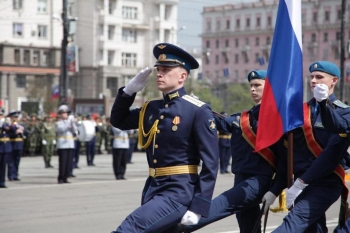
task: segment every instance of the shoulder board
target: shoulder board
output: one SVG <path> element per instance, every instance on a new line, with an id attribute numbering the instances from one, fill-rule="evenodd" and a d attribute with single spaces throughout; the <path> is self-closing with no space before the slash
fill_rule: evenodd
<path id="1" fill-rule="evenodd" d="M 332 103 L 335 105 L 341 108 L 349 108 L 349 106 L 345 104 L 338 100 L 336 100 Z"/>
<path id="2" fill-rule="evenodd" d="M 182 98 L 195 105 L 199 107 L 203 106 L 205 103 L 193 97 L 188 95 L 184 95 L 183 97 L 182 95 Z"/>
<path id="3" fill-rule="evenodd" d="M 237 127 L 240 127 L 240 115 L 236 115 L 233 120 L 232 123 L 234 125 Z"/>

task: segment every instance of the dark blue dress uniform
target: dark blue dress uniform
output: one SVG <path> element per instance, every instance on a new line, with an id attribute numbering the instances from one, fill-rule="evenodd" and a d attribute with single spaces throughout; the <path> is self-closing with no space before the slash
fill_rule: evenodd
<path id="1" fill-rule="evenodd" d="M 230 144 L 231 134 L 227 132 L 223 131 L 218 131 L 218 141 L 220 157 L 220 172 L 221 174 L 228 173 L 227 168 L 228 170 L 229 161 L 231 156 L 230 149 Z"/>
<path id="2" fill-rule="evenodd" d="M 212 200 L 209 216 L 205 218 L 202 217 L 197 225 L 187 226 L 185 232 L 192 232 L 201 228 L 207 225 L 236 213 L 241 233 L 249 233 L 253 232 L 254 224 L 259 217 L 260 209 L 259 205 L 264 195 L 271 186 L 274 170 L 270 163 L 257 153 L 254 152 L 254 148 L 249 144 L 242 134 L 241 121 L 241 112 L 224 118 L 215 116 L 216 124 L 219 130 L 231 133 L 231 141 L 232 171 L 235 175 L 234 186 L 230 189 L 224 192 Z M 257 131 L 258 120 L 260 105 L 257 105 L 248 111 L 250 124 L 255 134 Z M 286 184 L 286 176 L 276 176 L 271 189 L 276 196 L 282 191 Z M 274 154 L 287 152 L 283 144 L 283 139 L 270 147 Z M 279 174 L 283 174 L 281 171 Z"/>
<path id="3" fill-rule="evenodd" d="M 146 150 L 149 172 L 142 194 L 142 205 L 130 214 L 121 224 L 115 232 L 137 233 L 142 232 L 177 232 L 177 225 L 187 210 L 191 211 L 202 216 L 208 216 L 209 209 L 218 171 L 218 154 L 217 131 L 211 109 L 208 105 L 187 94 L 183 87 L 165 94 L 162 99 L 148 102 L 146 108 L 129 110 L 135 98 L 135 94 L 130 97 L 122 96 L 123 92 L 120 88 L 111 112 L 110 122 L 112 126 L 124 130 L 138 128 L 141 134 L 149 132 L 154 134 L 147 138 L 139 135 L 144 144 L 150 143 Z M 164 43 L 156 46 L 154 50 L 155 58 L 160 51 L 158 62 L 164 62 L 170 57 L 175 66 L 182 66 L 189 70 L 194 59 L 197 68 L 198 64 L 191 55 L 173 45 Z M 197 170 L 201 159 L 203 164 L 199 175 Z M 191 62 L 181 62 L 184 58 Z M 169 64 L 157 64 L 161 66 Z"/>
<path id="4" fill-rule="evenodd" d="M 10 127 L 11 127 L 11 131 L 9 132 L 9 136 L 11 143 L 12 151 L 9 156 L 8 163 L 8 178 L 10 181 L 15 180 L 19 180 L 18 176 L 19 166 L 20 160 L 23 153 L 24 142 L 24 138 L 29 134 L 24 126 L 24 125 L 18 123 L 16 119 L 11 120 L 13 121 Z M 12 112 L 7 116 L 10 117 L 18 117 L 18 116 L 20 112 Z M 18 128 L 23 128 L 23 133 L 18 133 L 16 132 Z"/>
<path id="5" fill-rule="evenodd" d="M 323 126 L 318 109 L 316 100 L 312 99 L 307 103 L 311 108 L 311 113 L 310 119 L 312 126 L 312 130 L 314 137 L 317 142 L 323 149 L 322 153 L 316 158 L 309 148 L 303 129 L 299 128 L 293 130 L 293 140 L 294 144 L 293 155 L 293 160 L 294 179 L 300 178 L 308 185 L 296 199 L 294 202 L 294 207 L 284 219 L 282 224 L 273 232 L 283 233 L 288 232 L 328 232 L 326 225 L 326 217 L 325 212 L 332 204 L 338 200 L 343 190 L 343 183 L 339 176 L 333 172 L 347 153 L 347 150 L 350 144 L 348 139 L 342 135 L 332 133 Z M 335 102 L 336 98 L 332 94 L 329 98 L 331 102 Z"/>
<path id="6" fill-rule="evenodd" d="M 5 182 L 6 172 L 6 168 L 7 162 L 11 152 L 12 152 L 11 141 L 10 143 L 9 133 L 13 133 L 15 129 L 5 122 L 3 122 L 1 127 L 0 140 L 0 187 L 2 188 L 6 188 Z"/>

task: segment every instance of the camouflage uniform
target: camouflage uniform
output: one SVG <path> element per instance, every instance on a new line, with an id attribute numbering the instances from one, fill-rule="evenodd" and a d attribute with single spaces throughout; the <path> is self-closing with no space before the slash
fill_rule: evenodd
<path id="1" fill-rule="evenodd" d="M 27 149 L 29 153 L 29 156 L 34 156 L 36 150 L 38 138 L 40 134 L 40 131 L 36 121 L 36 114 L 31 114 L 31 118 L 30 122 L 27 127 L 28 135 L 28 147 Z"/>
<path id="2" fill-rule="evenodd" d="M 50 163 L 54 152 L 56 141 L 56 137 L 55 124 L 50 116 L 46 117 L 45 116 L 45 121 L 42 125 L 40 138 L 43 140 L 39 143 L 42 144 L 42 153 L 44 160 L 46 169 L 47 168 L 53 168 Z"/>

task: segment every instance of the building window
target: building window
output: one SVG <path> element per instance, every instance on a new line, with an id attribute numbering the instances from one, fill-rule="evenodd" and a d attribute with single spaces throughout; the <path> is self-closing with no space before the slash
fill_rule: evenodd
<path id="1" fill-rule="evenodd" d="M 269 45 L 271 44 L 271 40 L 270 37 L 267 37 L 266 40 L 266 44 Z"/>
<path id="2" fill-rule="evenodd" d="M 137 42 L 137 31 L 135 29 L 123 28 L 122 31 L 122 41 L 126 42 L 130 42 L 135 43 Z"/>
<path id="3" fill-rule="evenodd" d="M 337 12 L 337 20 L 341 20 L 342 18 L 342 12 L 343 11 L 339 10 Z"/>
<path id="4" fill-rule="evenodd" d="M 216 29 L 218 32 L 221 28 L 221 21 L 218 20 L 216 23 Z"/>
<path id="5" fill-rule="evenodd" d="M 46 13 L 47 11 L 47 0 L 38 0 L 38 5 L 37 9 L 38 13 Z"/>
<path id="6" fill-rule="evenodd" d="M 328 42 L 328 34 L 326 31 L 323 36 L 323 40 L 324 42 Z"/>
<path id="7" fill-rule="evenodd" d="M 108 65 L 113 65 L 114 57 L 115 52 L 111 50 L 109 50 L 108 53 L 108 59 L 107 63 L 108 61 Z"/>
<path id="8" fill-rule="evenodd" d="M 318 13 L 317 12 L 313 12 L 313 22 L 316 23 L 317 23 L 318 19 Z"/>
<path id="9" fill-rule="evenodd" d="M 330 19 L 330 12 L 329 11 L 325 11 L 325 21 L 329 21 Z"/>
<path id="10" fill-rule="evenodd" d="M 38 37 L 41 38 L 47 38 L 47 26 L 45 25 L 38 25 Z"/>
<path id="11" fill-rule="evenodd" d="M 123 6 L 122 9 L 122 15 L 123 19 L 137 19 L 137 7 L 133 7 Z"/>
<path id="12" fill-rule="evenodd" d="M 115 31 L 115 26 L 109 25 L 108 26 L 108 40 L 113 40 L 114 39 Z"/>
<path id="13" fill-rule="evenodd" d="M 336 40 L 339 41 L 341 40 L 341 33 L 340 32 L 336 32 Z"/>
<path id="14" fill-rule="evenodd" d="M 239 62 L 239 54 L 235 54 L 235 63 L 238 64 Z"/>
<path id="15" fill-rule="evenodd" d="M 245 45 L 247 45 L 248 47 L 249 43 L 249 38 L 245 38 Z"/>
<path id="16" fill-rule="evenodd" d="M 33 50 L 32 63 L 35 67 L 36 66 L 41 65 L 39 64 L 40 58 L 40 52 L 39 50 L 35 50 L 34 52 Z"/>
<path id="17" fill-rule="evenodd" d="M 215 64 L 219 64 L 219 55 L 215 55 Z"/>
<path id="18" fill-rule="evenodd" d="M 211 23 L 209 20 L 207 23 L 206 31 L 211 31 Z"/>
<path id="19" fill-rule="evenodd" d="M 15 49 L 14 52 L 14 63 L 16 64 L 20 64 L 20 50 L 19 49 Z"/>
<path id="20" fill-rule="evenodd" d="M 114 11 L 116 7 L 116 0 L 109 0 L 108 7 L 108 11 L 110 15 L 113 15 Z"/>
<path id="21" fill-rule="evenodd" d="M 44 51 L 43 54 L 42 58 L 41 63 L 42 66 L 46 66 L 50 65 L 50 52 L 48 51 Z"/>
<path id="22" fill-rule="evenodd" d="M 235 47 L 238 48 L 239 46 L 239 39 L 237 37 L 235 40 Z"/>
<path id="23" fill-rule="evenodd" d="M 219 40 L 216 40 L 216 48 L 219 48 Z"/>
<path id="24" fill-rule="evenodd" d="M 112 96 L 116 96 L 118 91 L 118 78 L 114 77 L 107 77 L 107 81 L 106 86 L 109 90 L 110 88 L 111 94 Z"/>
<path id="25" fill-rule="evenodd" d="M 328 58 L 328 50 L 324 50 L 323 53 L 323 60 L 327 60 Z"/>
<path id="26" fill-rule="evenodd" d="M 260 38 L 258 37 L 256 37 L 255 40 L 255 45 L 258 46 L 259 46 L 260 42 Z"/>
<path id="27" fill-rule="evenodd" d="M 227 38 L 225 41 L 225 47 L 228 48 L 229 46 L 229 40 Z"/>
<path id="28" fill-rule="evenodd" d="M 23 4 L 22 0 L 13 0 L 13 10 L 21 10 L 23 8 Z"/>
<path id="29" fill-rule="evenodd" d="M 267 25 L 270 26 L 272 25 L 272 21 L 271 16 L 268 16 L 267 19 Z"/>
<path id="30" fill-rule="evenodd" d="M 258 63 L 259 61 L 259 57 L 260 59 L 259 53 L 255 53 L 255 62 Z"/>
<path id="31" fill-rule="evenodd" d="M 229 31 L 230 27 L 230 20 L 226 20 L 226 29 L 228 29 Z"/>
<path id="32" fill-rule="evenodd" d="M 206 48 L 210 48 L 210 41 L 208 39 L 206 42 Z"/>
<path id="33" fill-rule="evenodd" d="M 26 86 L 26 75 L 22 74 L 17 74 L 16 77 L 16 87 L 19 88 L 25 88 Z"/>
<path id="34" fill-rule="evenodd" d="M 28 50 L 24 50 L 23 63 L 25 65 L 30 65 L 30 51 Z"/>
<path id="35" fill-rule="evenodd" d="M 240 19 L 236 19 L 236 28 L 240 28 Z"/>
<path id="36" fill-rule="evenodd" d="M 136 67 L 137 63 L 136 61 L 137 57 L 137 55 L 136 54 L 126 53 L 122 53 L 122 66 L 127 67 Z"/>
<path id="37" fill-rule="evenodd" d="M 302 23 L 306 23 L 306 14 L 304 13 L 302 13 Z"/>
<path id="38" fill-rule="evenodd" d="M 257 17 L 256 20 L 256 26 L 259 27 L 261 26 L 261 21 L 260 17 Z"/>
<path id="39" fill-rule="evenodd" d="M 23 35 L 23 24 L 21 23 L 13 23 L 13 36 L 16 37 L 22 37 Z"/>
<path id="40" fill-rule="evenodd" d="M 311 42 L 316 42 L 316 34 L 314 33 L 312 33 L 311 38 Z"/>
<path id="41" fill-rule="evenodd" d="M 246 21 L 246 27 L 249 28 L 250 26 L 250 18 L 247 18 Z"/>

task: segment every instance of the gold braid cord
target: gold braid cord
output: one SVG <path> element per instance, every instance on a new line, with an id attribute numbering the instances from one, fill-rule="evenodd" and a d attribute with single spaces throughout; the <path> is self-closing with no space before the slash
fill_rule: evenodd
<path id="1" fill-rule="evenodd" d="M 145 133 L 144 130 L 143 124 L 145 112 L 148 104 L 150 103 L 148 102 L 146 102 L 143 106 L 140 111 L 139 122 L 139 126 L 138 141 L 140 148 L 145 149 L 149 146 L 153 138 L 155 141 L 155 138 L 157 130 L 157 126 L 159 121 L 158 119 L 156 120 L 151 128 L 148 133 Z M 143 138 L 147 138 L 146 142 L 144 145 L 143 142 Z"/>
<path id="2" fill-rule="evenodd" d="M 287 192 L 283 191 L 282 192 L 279 196 L 279 203 L 278 207 L 274 208 L 270 208 L 271 211 L 275 213 L 282 212 L 287 212 L 288 210 L 286 204 L 286 193 Z"/>

